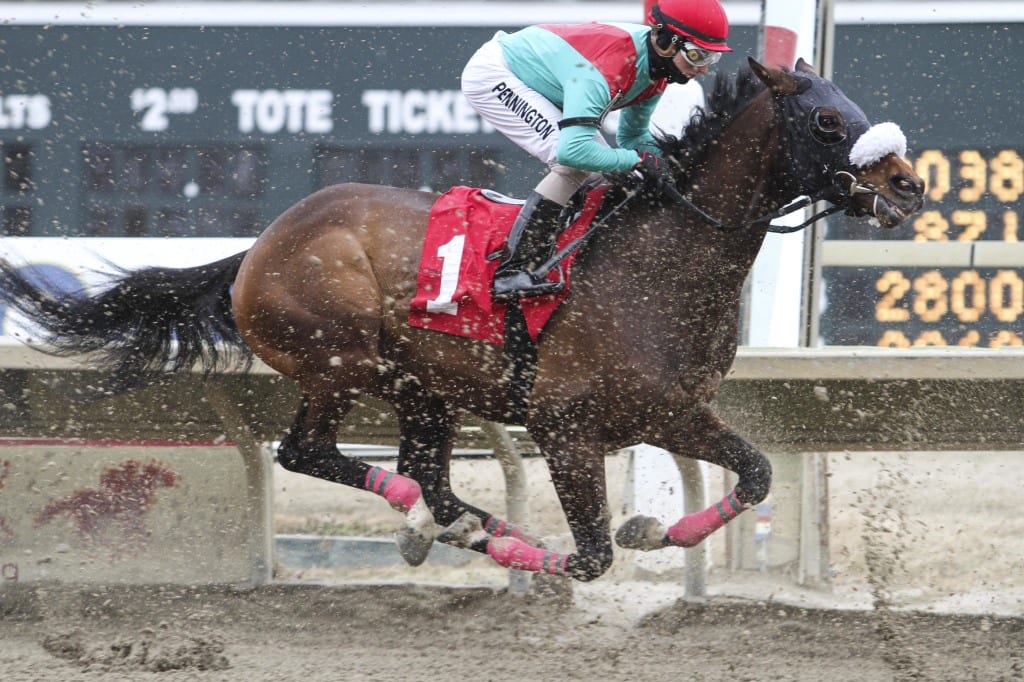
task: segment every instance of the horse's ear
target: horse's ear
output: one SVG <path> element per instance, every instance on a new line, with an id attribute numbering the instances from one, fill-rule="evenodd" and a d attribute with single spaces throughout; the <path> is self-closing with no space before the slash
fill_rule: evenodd
<path id="1" fill-rule="evenodd" d="M 801 57 L 798 60 L 795 66 L 795 70 L 800 72 L 818 75 L 816 71 L 813 66 L 809 64 Z"/>
<path id="2" fill-rule="evenodd" d="M 800 81 L 805 79 L 796 77 L 792 73 L 778 69 L 770 69 L 761 64 L 751 57 L 748 57 L 748 63 L 753 73 L 773 91 L 780 94 L 785 95 L 793 94 L 799 91 L 800 85 Z"/>

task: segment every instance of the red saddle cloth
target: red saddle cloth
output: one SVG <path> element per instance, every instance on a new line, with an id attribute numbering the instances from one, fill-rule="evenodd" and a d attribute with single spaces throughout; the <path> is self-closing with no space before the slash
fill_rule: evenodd
<path id="1" fill-rule="evenodd" d="M 410 325 L 485 341 L 499 345 L 503 342 L 506 303 L 492 303 L 491 286 L 499 260 L 486 261 L 486 256 L 500 249 L 521 206 L 490 199 L 486 191 L 475 188 L 457 186 L 443 194 L 431 209 L 417 277 L 417 292 L 411 304 L 408 321 Z M 560 293 L 524 299 L 520 302 L 531 338 L 536 342 L 542 329 L 568 292 L 571 266 L 576 252 L 566 257 L 562 264 L 566 279 L 566 289 Z M 585 232 L 601 203 L 605 188 L 597 188 L 588 194 L 579 218 L 559 236 L 559 249 Z M 557 281 L 557 271 L 553 271 L 548 278 Z"/>

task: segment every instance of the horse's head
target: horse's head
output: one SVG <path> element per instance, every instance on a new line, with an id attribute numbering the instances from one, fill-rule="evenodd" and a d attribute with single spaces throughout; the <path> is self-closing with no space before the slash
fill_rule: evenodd
<path id="1" fill-rule="evenodd" d="M 893 228 L 923 205 L 924 183 L 905 159 L 906 140 L 896 123 L 884 123 L 871 126 L 862 110 L 831 82 L 819 76 L 801 58 L 793 71 L 769 69 L 749 58 L 751 69 L 772 91 L 776 105 L 777 117 L 787 143 L 790 160 L 789 181 L 799 192 L 815 199 L 823 199 L 843 208 L 852 216 L 873 216 L 883 227 Z"/>

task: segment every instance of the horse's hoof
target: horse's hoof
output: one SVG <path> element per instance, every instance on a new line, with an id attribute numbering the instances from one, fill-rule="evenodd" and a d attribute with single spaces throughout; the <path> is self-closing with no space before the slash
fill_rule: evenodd
<path id="1" fill-rule="evenodd" d="M 419 566 L 426 560 L 433 543 L 433 538 L 428 534 L 412 528 L 406 527 L 396 532 L 395 539 L 400 554 L 409 566 Z"/>
<path id="2" fill-rule="evenodd" d="M 466 511 L 454 522 L 444 529 L 437 539 L 443 543 L 462 548 L 469 548 L 470 544 L 481 534 L 484 533 L 481 521 L 476 515 Z"/>
<path id="3" fill-rule="evenodd" d="M 662 523 L 652 517 L 637 515 L 626 521 L 618 530 L 615 537 L 616 542 L 621 548 L 646 551 L 659 549 L 665 546 L 664 541 L 666 530 Z"/>
<path id="4" fill-rule="evenodd" d="M 552 606 L 567 607 L 573 604 L 573 580 L 567 576 L 554 575 L 541 572 L 532 575 L 528 594 Z"/>

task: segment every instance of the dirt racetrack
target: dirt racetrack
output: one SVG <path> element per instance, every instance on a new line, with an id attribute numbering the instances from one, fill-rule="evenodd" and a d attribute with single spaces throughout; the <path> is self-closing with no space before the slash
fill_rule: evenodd
<path id="1" fill-rule="evenodd" d="M 685 601 L 678 576 L 638 580 L 628 553 L 618 553 L 613 571 L 592 584 L 575 584 L 571 593 L 550 589 L 521 596 L 506 594 L 507 574 L 480 557 L 457 567 L 427 564 L 418 568 L 278 570 L 276 583 L 250 591 L 214 586 L 187 588 L 132 586 L 90 587 L 23 585 L 0 592 L 0 679 L 4 682 L 142 680 L 252 681 L 445 680 L 755 681 L 816 680 L 871 682 L 918 680 L 1024 681 L 1024 539 L 1018 507 L 1020 453 L 989 454 L 833 456 L 830 462 L 833 583 L 827 591 L 797 588 L 789 575 L 712 570 L 707 601 Z M 398 517 L 375 497 L 279 471 L 274 474 L 277 531 L 386 535 L 395 529 Z M 454 479 L 467 498 L 501 511 L 502 485 L 492 466 L 476 464 L 457 465 Z M 557 536 L 565 528 L 538 460 L 531 462 L 531 528 Z M 622 462 L 609 460 L 612 508 L 620 509 Z"/>
<path id="2" fill-rule="evenodd" d="M 769 602 L 716 598 L 700 604 L 668 600 L 664 607 L 638 617 L 634 604 L 644 596 L 592 586 L 577 590 L 574 605 L 552 597 L 515 597 L 490 588 L 413 585 L 336 585 L 286 584 L 245 591 L 206 588 L 190 590 L 119 588 L 24 593 L 17 608 L 10 604 L 4 617 L 0 667 L 4 681 L 215 680 L 334 682 L 341 680 L 600 680 L 604 681 L 757 680 L 845 680 L 867 682 L 898 680 L 1024 680 L 1024 621 L 1010 618 L 805 609 Z"/>

